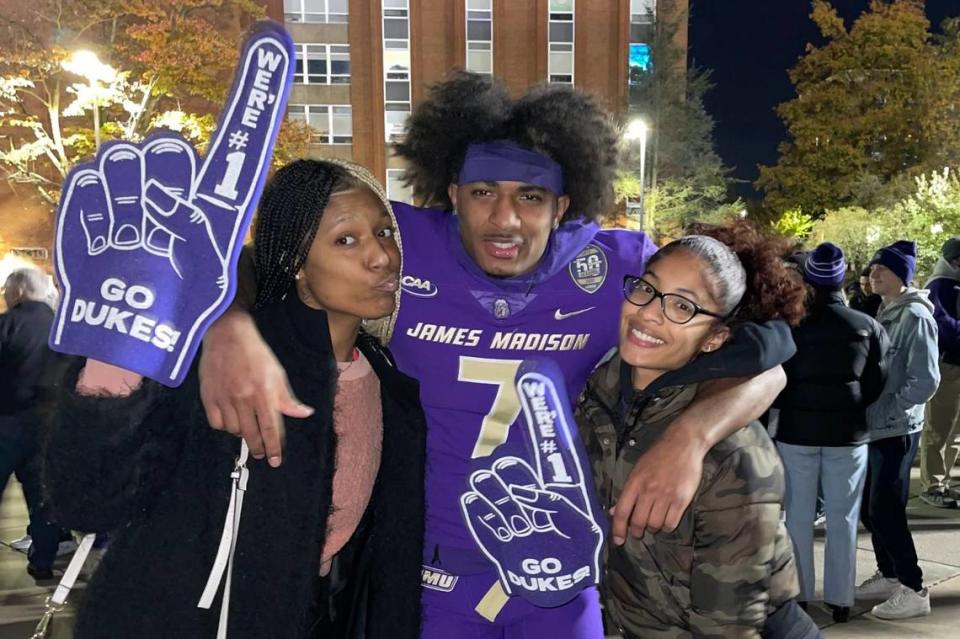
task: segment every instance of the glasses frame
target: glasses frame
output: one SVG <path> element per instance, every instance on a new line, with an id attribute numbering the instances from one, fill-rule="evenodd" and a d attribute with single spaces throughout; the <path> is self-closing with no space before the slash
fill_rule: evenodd
<path id="1" fill-rule="evenodd" d="M 629 303 L 643 309 L 659 297 L 660 301 L 661 311 L 665 319 L 677 325 L 686 325 L 698 315 L 706 315 L 723 321 L 729 317 L 708 310 L 686 297 L 678 294 L 668 293 L 663 293 L 643 278 L 638 276 L 630 275 L 625 275 L 623 279 L 622 291 L 625 300 Z M 666 297 L 678 298 L 691 305 L 694 309 L 693 315 L 685 321 L 681 322 L 674 320 L 667 314 L 666 307 Z M 637 303 L 630 299 L 628 291 L 628 285 L 639 283 L 641 282 L 652 289 L 653 293 L 653 297 L 647 302 L 643 304 Z"/>

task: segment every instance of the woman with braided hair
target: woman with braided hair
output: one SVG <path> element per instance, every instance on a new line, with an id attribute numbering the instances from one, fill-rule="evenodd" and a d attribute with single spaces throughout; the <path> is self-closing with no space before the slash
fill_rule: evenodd
<path id="1" fill-rule="evenodd" d="M 524 486 L 500 474 L 509 451 L 523 445 L 525 425 L 514 380 L 523 360 L 548 357 L 561 372 L 571 406 L 590 372 L 617 341 L 617 316 L 621 299 L 618 282 L 627 269 L 646 262 L 656 248 L 642 232 L 601 230 L 596 221 L 612 209 L 612 182 L 617 165 L 618 132 L 594 98 L 569 86 L 544 85 L 514 100 L 496 80 L 459 71 L 434 87 L 412 114 L 396 153 L 406 161 L 408 181 L 425 208 L 393 203 L 404 242 L 401 312 L 387 331 L 400 368 L 418 379 L 428 425 L 422 638 L 459 637 L 502 639 L 541 637 L 588 639 L 603 636 L 598 592 L 602 513 L 578 516 L 570 506 L 567 520 L 524 502 Z M 629 520 L 636 529 L 668 527 L 679 517 L 696 488 L 704 447 L 761 414 L 782 386 L 782 372 L 758 374 L 789 358 L 789 329 L 752 326 L 747 355 L 755 365 L 752 379 L 714 380 L 677 420 L 669 441 L 639 464 L 612 525 L 622 538 Z M 235 310 L 216 323 L 207 335 L 201 369 L 204 399 L 212 425 L 244 436 L 253 452 L 282 467 L 277 412 L 296 416 L 304 407 L 286 391 L 285 376 L 247 318 Z M 238 394 L 232 380 L 239 369 L 257 371 L 252 383 L 256 404 Z M 591 493 L 586 477 L 565 476 L 579 494 Z M 482 541 L 475 530 L 490 532 Z"/>
<path id="2" fill-rule="evenodd" d="M 261 197 L 254 238 L 256 287 L 252 318 L 284 368 L 298 372 L 290 377 L 290 389 L 314 408 L 307 414 L 286 420 L 285 465 L 275 471 L 264 460 L 246 459 L 246 444 L 209 426 L 202 409 L 196 367 L 181 387 L 171 390 L 130 372 L 91 360 L 77 363 L 67 376 L 47 452 L 48 481 L 56 511 L 72 529 L 113 533 L 113 545 L 92 580 L 76 619 L 77 639 L 128 637 L 196 639 L 239 638 L 417 637 L 420 625 L 419 588 L 423 522 L 424 421 L 415 382 L 397 371 L 387 350 L 361 328 L 361 320 L 396 313 L 401 255 L 391 206 L 374 178 L 359 166 L 335 160 L 298 160 L 277 171 Z M 231 498 L 232 472 L 242 497 Z"/>

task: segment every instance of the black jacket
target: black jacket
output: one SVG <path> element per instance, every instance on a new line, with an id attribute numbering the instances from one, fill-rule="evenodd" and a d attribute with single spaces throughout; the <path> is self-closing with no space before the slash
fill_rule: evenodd
<path id="1" fill-rule="evenodd" d="M 231 593 L 228 635 L 231 639 L 330 637 L 417 638 L 420 624 L 420 575 L 424 513 L 425 422 L 419 403 L 418 383 L 396 370 L 388 353 L 371 338 L 363 334 L 358 343 L 380 380 L 384 426 L 381 464 L 363 524 L 349 544 L 351 566 L 336 601 L 327 599 L 329 582 L 317 578 L 331 500 L 335 445 L 332 413 L 336 371 L 324 312 L 311 310 L 290 295 L 289 300 L 253 313 L 262 334 L 288 372 L 295 396 L 317 410 L 307 420 L 285 418 L 284 465 L 274 470 L 263 460 L 249 460 L 250 475 L 239 528 Z M 74 394 L 79 365 L 66 376 L 58 418 L 52 425 L 46 457 L 48 485 L 59 523 L 83 531 L 112 531 L 112 544 L 90 583 L 77 617 L 74 635 L 77 639 L 132 637 L 140 639 L 212 639 L 216 633 L 222 589 L 210 610 L 196 608 L 219 544 L 230 493 L 230 476 L 241 440 L 209 427 L 199 398 L 197 365 L 181 387 L 172 391 L 150 381 L 126 398 L 92 398 Z M 317 631 L 314 623 L 333 606 L 338 606 L 336 630 Z"/>
<path id="2" fill-rule="evenodd" d="M 774 403 L 769 424 L 776 440 L 788 444 L 810 446 L 851 446 L 865 443 L 867 431 L 865 409 L 881 395 L 885 379 L 884 357 L 888 344 L 886 334 L 877 321 L 860 312 L 847 308 L 839 291 L 817 289 L 810 312 L 803 323 L 792 332 L 798 353 L 784 365 L 788 383 Z"/>
<path id="3" fill-rule="evenodd" d="M 0 415 L 12 415 L 32 408 L 39 397 L 50 365 L 56 356 L 47 344 L 54 313 L 47 304 L 37 301 L 23 301 L 0 316 Z"/>

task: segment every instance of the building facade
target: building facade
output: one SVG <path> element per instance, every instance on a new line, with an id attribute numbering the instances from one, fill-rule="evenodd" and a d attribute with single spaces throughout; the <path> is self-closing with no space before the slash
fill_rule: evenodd
<path id="1" fill-rule="evenodd" d="M 283 0 L 283 18 L 297 45 L 296 81 L 289 102 L 288 117 L 306 120 L 315 130 L 309 155 L 348 158 L 366 166 L 386 184 L 391 198 L 410 201 L 411 195 L 403 185 L 403 162 L 392 155 L 390 143 L 402 135 L 407 116 L 433 83 L 442 80 L 454 67 L 494 75 L 518 95 L 539 82 L 567 83 L 595 94 L 612 114 L 623 114 L 628 107 L 631 74 L 644 73 L 650 66 L 650 49 L 658 18 L 676 24 L 680 50 L 686 51 L 686 0 L 416 0 Z M 271 0 L 268 13 L 276 14 L 275 0 Z"/>

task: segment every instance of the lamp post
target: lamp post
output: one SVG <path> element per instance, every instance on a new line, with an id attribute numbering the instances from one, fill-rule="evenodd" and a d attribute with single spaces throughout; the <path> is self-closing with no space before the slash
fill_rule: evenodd
<path id="1" fill-rule="evenodd" d="M 645 121 L 641 119 L 634 119 L 629 124 L 625 132 L 625 139 L 632 141 L 640 140 L 640 178 L 639 201 L 637 205 L 632 205 L 628 201 L 628 221 L 633 229 L 643 229 L 644 223 L 645 170 L 646 156 L 646 150 L 649 128 Z M 631 209 L 639 210 L 639 216 L 634 216 L 630 215 Z"/>
<path id="2" fill-rule="evenodd" d="M 98 95 L 99 82 L 110 82 L 114 80 L 117 74 L 116 70 L 110 65 L 102 63 L 94 52 L 87 50 L 77 50 L 62 62 L 62 67 L 67 71 L 88 80 L 93 101 L 93 108 L 95 143 L 95 148 L 100 149 L 100 129 Z"/>

